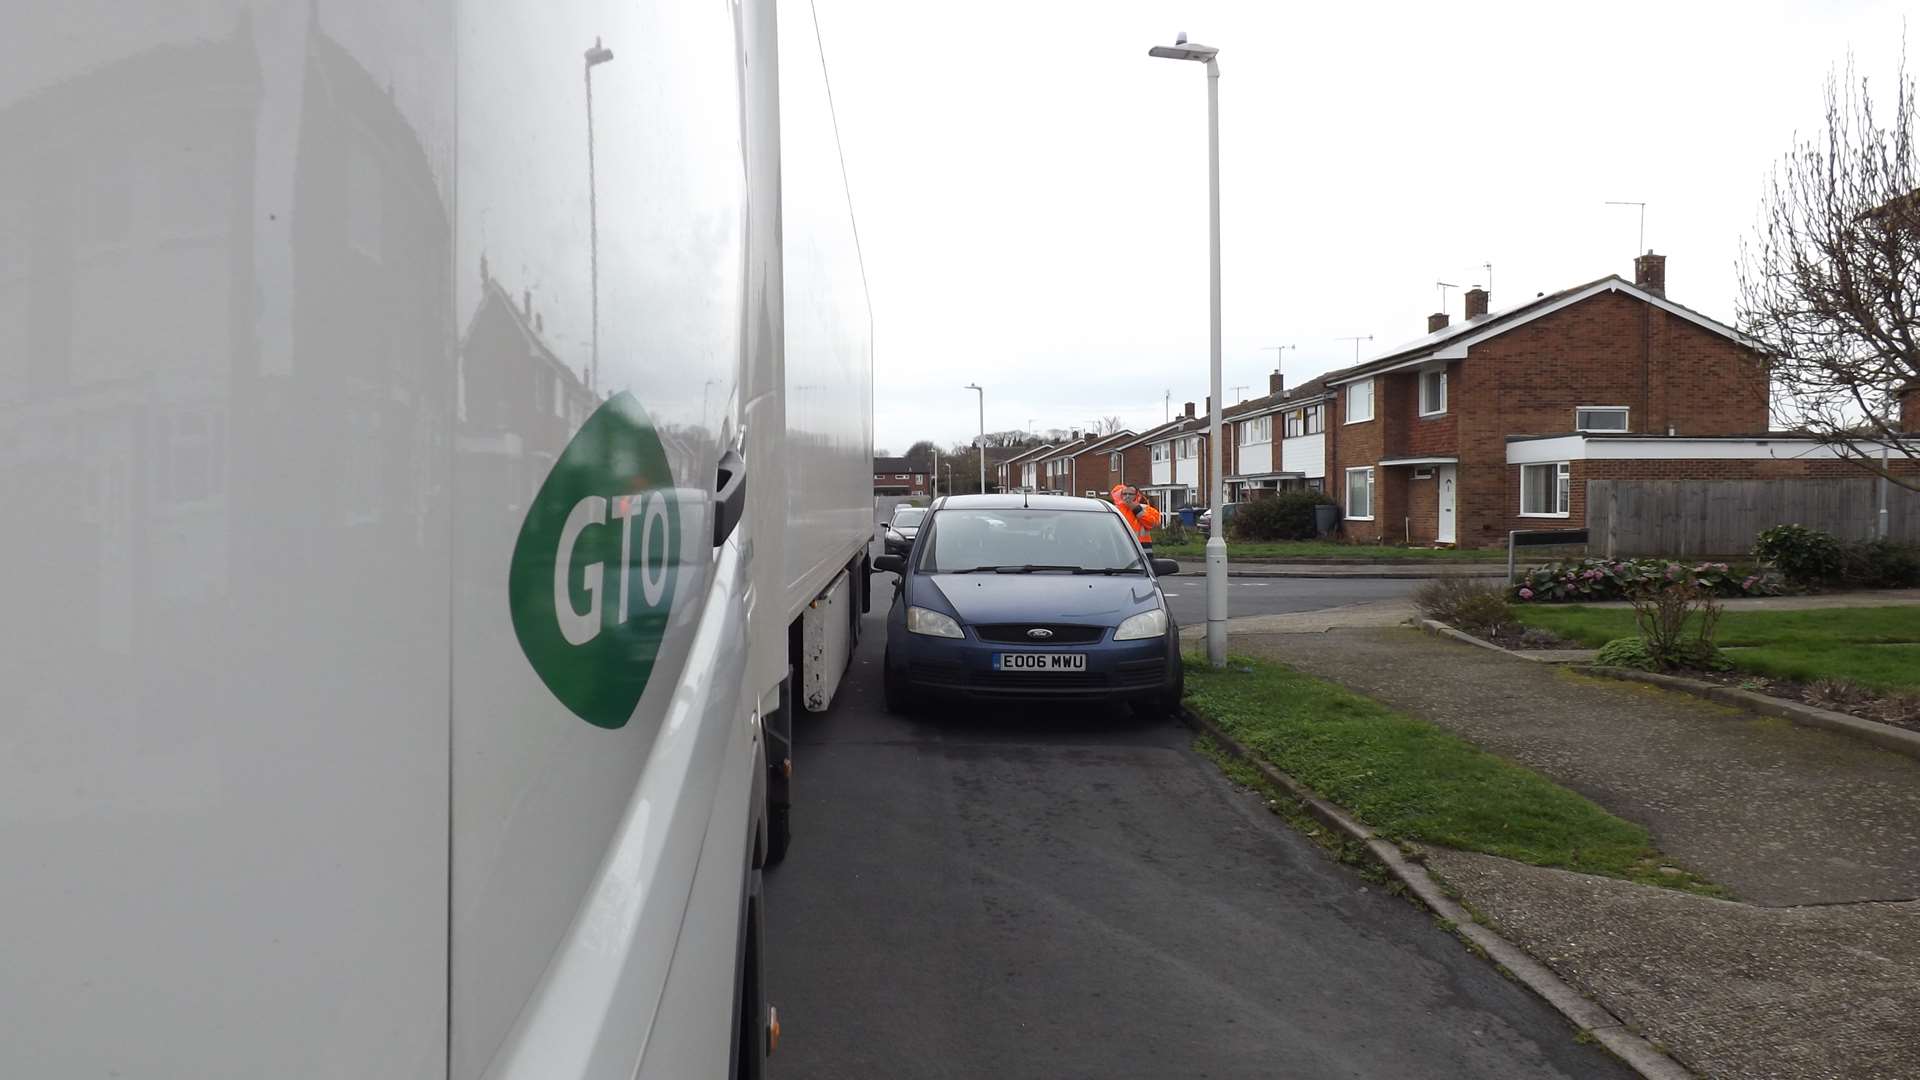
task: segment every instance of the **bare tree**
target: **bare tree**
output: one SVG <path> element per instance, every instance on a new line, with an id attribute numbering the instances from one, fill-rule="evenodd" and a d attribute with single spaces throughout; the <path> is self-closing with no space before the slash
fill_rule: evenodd
<path id="1" fill-rule="evenodd" d="M 1904 55 L 1890 91 L 1877 103 L 1865 78 L 1856 78 L 1852 57 L 1827 80 L 1823 129 L 1798 142 L 1774 169 L 1766 188 L 1756 234 L 1741 250 L 1738 315 L 1742 329 L 1759 342 L 1773 379 L 1776 421 L 1818 438 L 1846 458 L 1911 489 L 1920 490 L 1920 475 L 1889 475 L 1883 455 L 1920 461 L 1920 443 L 1899 437 L 1901 394 L 1920 392 L 1920 170 L 1916 168 L 1915 85 L 1907 71 Z"/>
<path id="2" fill-rule="evenodd" d="M 1110 415 L 1098 419 L 1095 423 L 1095 433 L 1102 435 L 1111 435 L 1126 429 L 1122 417 Z"/>

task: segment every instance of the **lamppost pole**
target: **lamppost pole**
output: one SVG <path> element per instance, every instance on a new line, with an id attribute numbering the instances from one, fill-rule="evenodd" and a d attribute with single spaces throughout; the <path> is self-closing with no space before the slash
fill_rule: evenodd
<path id="1" fill-rule="evenodd" d="M 587 142 L 589 173 L 589 222 L 591 333 L 589 387 L 596 395 L 599 390 L 597 264 L 597 198 L 594 147 L 591 74 L 594 66 L 613 60 L 613 52 L 602 45 L 600 38 L 596 37 L 595 44 L 584 52 L 584 74 L 586 98 Z"/>
<path id="2" fill-rule="evenodd" d="M 1216 669 L 1225 667 L 1228 611 L 1226 543 L 1222 532 L 1224 524 L 1222 462 L 1222 367 L 1219 147 L 1217 48 L 1188 43 L 1183 32 L 1172 46 L 1155 46 L 1148 51 L 1154 57 L 1201 62 L 1206 65 L 1208 97 L 1210 328 L 1210 398 L 1208 435 L 1209 503 L 1213 511 L 1206 545 L 1207 651 L 1209 664 Z"/>
<path id="3" fill-rule="evenodd" d="M 976 384 L 968 384 L 965 388 L 975 391 L 978 396 L 979 420 L 979 433 L 977 447 L 979 462 L 979 493 L 986 493 L 985 472 L 984 408 L 984 391 L 982 387 Z"/>

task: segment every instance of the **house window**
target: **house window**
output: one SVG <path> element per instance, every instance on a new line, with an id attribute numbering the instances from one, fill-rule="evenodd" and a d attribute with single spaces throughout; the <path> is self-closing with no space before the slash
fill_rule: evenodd
<path id="1" fill-rule="evenodd" d="M 1565 462 L 1521 465 L 1521 494 L 1520 511 L 1522 516 L 1567 517 L 1570 513 L 1570 464 Z"/>
<path id="2" fill-rule="evenodd" d="M 1312 435 L 1321 433 L 1324 429 L 1324 406 L 1320 404 L 1315 404 L 1304 410 L 1304 421 L 1305 429 L 1303 434 Z"/>
<path id="3" fill-rule="evenodd" d="M 1324 490 L 1324 478 L 1315 477 L 1306 479 L 1305 484 L 1305 488 L 1310 491 L 1319 492 Z"/>
<path id="4" fill-rule="evenodd" d="M 1240 444 L 1245 445 L 1254 445 L 1272 442 L 1272 417 L 1268 415 L 1241 422 L 1238 426 L 1240 430 Z"/>
<path id="5" fill-rule="evenodd" d="M 1576 430 L 1586 432 L 1624 432 L 1629 430 L 1629 409 L 1625 407 L 1581 407 L 1576 410 Z"/>
<path id="6" fill-rule="evenodd" d="M 1118 452 L 1114 452 L 1109 454 L 1109 470 L 1116 470 L 1120 469 L 1122 464 L 1122 455 Z"/>
<path id="7" fill-rule="evenodd" d="M 1295 411 L 1287 414 L 1285 424 L 1285 436 L 1289 438 L 1299 437 L 1305 434 L 1305 413 L 1301 411 Z"/>
<path id="8" fill-rule="evenodd" d="M 1447 409 L 1447 378 L 1444 369 L 1420 372 L 1420 415 L 1431 416 L 1445 413 Z"/>
<path id="9" fill-rule="evenodd" d="M 1374 382 L 1369 379 L 1348 385 L 1346 393 L 1346 423 L 1357 423 L 1371 421 L 1374 416 Z"/>
<path id="10" fill-rule="evenodd" d="M 1152 461 L 1155 463 L 1160 463 L 1168 461 L 1170 456 L 1169 452 L 1171 447 L 1171 443 L 1159 443 L 1152 446 Z"/>
<path id="11" fill-rule="evenodd" d="M 1350 519 L 1373 520 L 1374 470 L 1371 466 L 1346 469 L 1347 496 L 1346 517 Z"/>

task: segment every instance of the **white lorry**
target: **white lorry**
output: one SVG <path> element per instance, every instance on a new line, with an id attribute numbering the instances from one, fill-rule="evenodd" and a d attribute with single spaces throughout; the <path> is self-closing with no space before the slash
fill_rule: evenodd
<path id="1" fill-rule="evenodd" d="M 0 716 L 0 1077 L 694 1077 L 759 1075 L 774 1031 L 760 978 L 760 867 L 783 849 L 792 703 L 825 708 L 858 628 L 871 526 L 871 323 L 812 7 L 764 0 L 155 0 L 12 7 L 0 38 Z"/>

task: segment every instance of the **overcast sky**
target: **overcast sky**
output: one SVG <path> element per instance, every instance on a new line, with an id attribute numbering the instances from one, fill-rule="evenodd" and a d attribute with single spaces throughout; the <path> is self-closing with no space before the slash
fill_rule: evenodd
<path id="1" fill-rule="evenodd" d="M 1146 57 L 1178 31 L 1221 49 L 1224 385 L 1262 393 L 1279 344 L 1290 384 L 1354 361 L 1349 335 L 1373 334 L 1362 355 L 1420 335 L 1440 300 L 1435 280 L 1484 285 L 1491 261 L 1494 309 L 1613 272 L 1631 278 L 1639 217 L 1605 200 L 1646 200 L 1646 245 L 1668 256 L 1669 296 L 1730 321 L 1739 241 L 1751 231 L 1767 169 L 1820 117 L 1823 77 L 1852 48 L 1859 70 L 1878 83 L 1892 80 L 1907 7 L 1893 2 L 1554 5 L 1189 3 L 816 0 L 869 277 L 876 332 L 876 446 L 899 452 L 917 438 L 965 442 L 975 431 L 973 380 L 985 385 L 987 429 L 1068 427 L 1113 414 L 1140 430 L 1207 390 L 1206 145 L 1204 66 Z M 1450 290 L 1446 308 L 1460 319 L 1460 290 Z"/>

